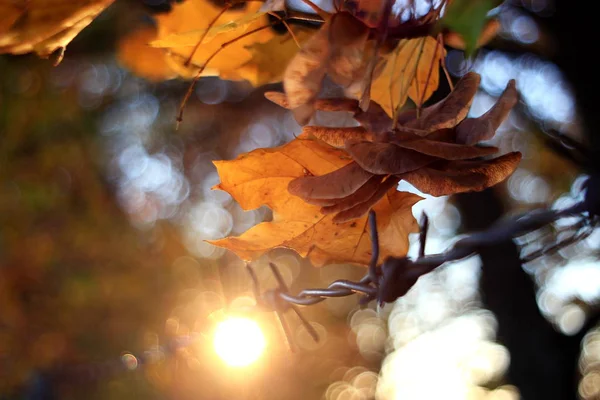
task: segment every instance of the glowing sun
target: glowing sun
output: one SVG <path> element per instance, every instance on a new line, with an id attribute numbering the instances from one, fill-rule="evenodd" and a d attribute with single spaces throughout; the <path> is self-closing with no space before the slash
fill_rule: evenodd
<path id="1" fill-rule="evenodd" d="M 266 342 L 263 333 L 256 322 L 250 319 L 237 317 L 227 319 L 219 323 L 215 331 L 213 344 L 216 352 L 220 358 L 224 360 L 226 364 L 235 367 L 244 367 L 256 361 L 262 354 L 266 346 Z"/>

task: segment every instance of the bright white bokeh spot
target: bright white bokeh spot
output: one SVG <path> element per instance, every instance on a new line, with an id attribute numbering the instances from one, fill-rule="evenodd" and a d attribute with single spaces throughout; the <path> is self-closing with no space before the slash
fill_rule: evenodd
<path id="1" fill-rule="evenodd" d="M 243 367 L 249 365 L 257 360 L 262 354 L 266 346 L 265 338 L 261 330 L 255 321 L 245 318 L 231 318 L 220 322 L 215 331 L 213 344 L 217 355 L 228 365 L 234 367 Z"/>

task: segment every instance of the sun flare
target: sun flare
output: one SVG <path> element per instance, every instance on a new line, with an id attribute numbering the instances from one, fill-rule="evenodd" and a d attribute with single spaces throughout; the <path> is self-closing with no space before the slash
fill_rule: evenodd
<path id="1" fill-rule="evenodd" d="M 227 319 L 219 323 L 215 331 L 213 344 L 216 352 L 221 359 L 227 364 L 233 367 L 244 367 L 256 361 L 262 354 L 266 345 L 265 336 L 256 322 L 250 319 L 237 317 Z"/>

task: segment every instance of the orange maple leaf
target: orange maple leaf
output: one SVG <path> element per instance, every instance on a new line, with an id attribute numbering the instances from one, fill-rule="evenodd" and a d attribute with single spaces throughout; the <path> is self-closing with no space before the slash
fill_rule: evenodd
<path id="1" fill-rule="evenodd" d="M 241 9 L 230 9 L 223 13 L 222 9 L 205 0 L 189 0 L 182 3 L 175 4 L 169 13 L 157 16 L 158 30 L 157 38 L 150 43 L 153 47 L 162 48 L 172 69 L 182 76 L 188 78 L 195 76 L 200 67 L 206 67 L 202 72 L 202 76 L 219 76 L 223 79 L 238 80 L 247 79 L 251 81 L 256 74 L 255 68 L 247 67 L 254 54 L 246 47 L 269 41 L 274 35 L 269 29 L 258 30 L 227 45 L 225 44 L 247 33 L 265 26 L 267 20 L 266 11 L 262 10 L 260 2 L 249 2 Z M 209 28 L 213 21 L 213 27 Z"/>
<path id="2" fill-rule="evenodd" d="M 156 38 L 156 29 L 150 26 L 134 30 L 119 40 L 117 55 L 120 63 L 137 75 L 145 78 L 151 81 L 158 81 L 176 78 L 178 75 L 170 66 L 166 58 L 165 52 L 161 49 L 159 49 L 149 46 L 148 43 Z"/>
<path id="3" fill-rule="evenodd" d="M 320 206 L 308 203 L 287 191 L 291 181 L 309 175 L 320 176 L 351 165 L 352 161 L 346 152 L 316 140 L 310 139 L 306 133 L 289 143 L 274 149 L 258 149 L 240 156 L 235 160 L 214 162 L 222 182 L 215 188 L 227 191 L 237 200 L 243 209 L 248 210 L 267 205 L 273 210 L 273 221 L 260 223 L 238 237 L 230 237 L 209 242 L 215 245 L 229 249 L 245 260 L 253 260 L 274 247 L 289 248 L 310 259 L 314 265 L 319 266 L 333 262 L 349 262 L 367 265 L 371 256 L 370 234 L 366 215 L 341 223 L 336 223 L 334 213 L 328 212 L 323 213 Z M 416 231 L 418 227 L 411 211 L 412 206 L 422 198 L 414 194 L 396 191 L 394 184 L 372 208 L 376 211 L 381 250 L 380 259 L 390 256 L 404 256 L 408 248 L 408 234 Z"/>

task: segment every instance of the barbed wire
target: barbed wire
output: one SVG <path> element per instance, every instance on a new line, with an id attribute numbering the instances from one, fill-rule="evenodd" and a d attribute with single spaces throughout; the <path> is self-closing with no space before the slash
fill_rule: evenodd
<path id="1" fill-rule="evenodd" d="M 288 326 L 284 316 L 285 311 L 292 309 L 299 318 L 302 324 L 315 341 L 319 340 L 317 332 L 301 313 L 297 306 L 309 306 L 322 302 L 329 298 L 345 297 L 357 294 L 361 296 L 359 303 L 364 305 L 375 299 L 381 305 L 392 302 L 406 294 L 419 278 L 445 264 L 462 260 L 476 254 L 483 248 L 516 238 L 539 229 L 562 218 L 579 216 L 576 223 L 557 233 L 574 232 L 569 237 L 530 253 L 521 258 L 522 263 L 526 263 L 575 243 L 589 236 L 600 221 L 598 216 L 592 211 L 596 209 L 587 198 L 563 210 L 543 209 L 535 210 L 499 221 L 486 230 L 470 234 L 458 240 L 444 252 L 426 255 L 425 247 L 429 223 L 428 216 L 424 213 L 420 226 L 418 258 L 412 259 L 408 257 L 387 257 L 380 266 L 377 262 L 380 254 L 376 218 L 376 214 L 372 209 L 369 213 L 369 224 L 372 246 L 372 256 L 367 272 L 359 281 L 343 280 L 336 280 L 325 288 L 310 288 L 302 290 L 296 295 L 291 294 L 276 265 L 272 263 L 268 264 L 278 283 L 277 288 L 261 293 L 257 277 L 251 265 L 246 266 L 252 278 L 257 307 L 264 311 L 275 311 L 280 322 L 290 348 L 294 350 L 295 346 Z"/>

